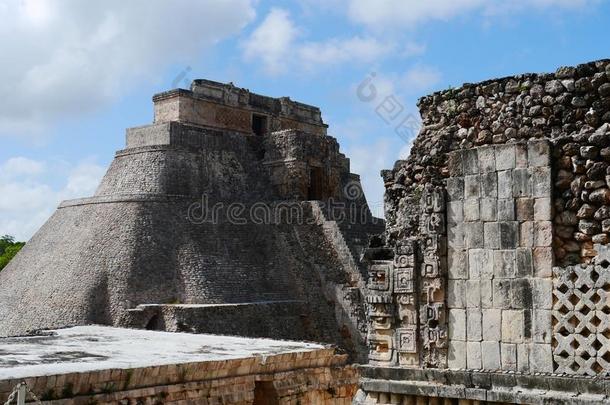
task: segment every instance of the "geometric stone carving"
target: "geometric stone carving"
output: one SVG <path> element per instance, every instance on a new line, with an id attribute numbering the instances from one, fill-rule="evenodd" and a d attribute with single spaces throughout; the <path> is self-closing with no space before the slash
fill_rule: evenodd
<path id="1" fill-rule="evenodd" d="M 391 284 L 391 274 L 390 276 L 391 263 L 384 262 L 378 261 L 374 261 L 371 265 L 369 269 L 369 278 L 367 286 L 369 290 L 388 291 L 389 293 Z"/>
<path id="2" fill-rule="evenodd" d="M 369 349 L 369 361 L 385 364 L 391 364 L 394 360 L 395 345 L 394 344 L 394 315 L 395 311 L 392 294 L 393 276 L 393 261 L 372 261 L 369 267 L 367 286 L 368 292 L 366 296 L 368 328 L 367 341 Z"/>
<path id="3" fill-rule="evenodd" d="M 395 293 L 414 293 L 414 273 L 413 268 L 402 268 L 400 269 L 396 269 L 394 273 L 395 277 L 394 290 Z"/>
<path id="4" fill-rule="evenodd" d="M 578 374 L 594 376 L 604 372 L 610 372 L 610 303 L 609 299 L 610 285 L 610 269 L 599 265 L 590 265 L 583 264 L 562 268 L 557 267 L 553 269 L 553 287 L 554 303 L 552 312 L 553 320 L 553 351 L 554 371 L 559 373 Z M 607 261 L 603 264 L 607 267 Z"/>
<path id="5" fill-rule="evenodd" d="M 410 239 L 399 240 L 395 247 L 393 260 L 374 260 L 369 262 L 366 300 L 367 306 L 369 361 L 383 365 L 417 366 L 445 368 L 447 364 L 448 339 L 445 297 L 445 277 L 447 273 L 447 256 L 445 217 L 445 188 L 426 185 L 421 197 L 420 226 L 420 238 L 416 240 Z"/>
<path id="6" fill-rule="evenodd" d="M 447 364 L 448 335 L 447 330 L 445 295 L 445 290 L 447 267 L 447 257 L 445 215 L 445 190 L 441 187 L 437 187 L 427 184 L 423 190 L 420 202 L 421 207 L 420 224 L 421 241 L 420 245 L 421 261 L 418 287 L 420 331 L 422 354 L 422 366 L 430 368 L 445 368 Z"/>
<path id="7" fill-rule="evenodd" d="M 417 327 L 406 327 L 397 329 L 398 347 L 398 352 L 411 353 L 417 353 Z"/>

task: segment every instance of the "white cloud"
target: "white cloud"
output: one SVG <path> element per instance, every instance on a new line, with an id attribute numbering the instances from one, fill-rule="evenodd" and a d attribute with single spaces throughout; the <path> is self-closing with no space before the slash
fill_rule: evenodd
<path id="1" fill-rule="evenodd" d="M 262 61 L 267 72 L 272 74 L 279 73 L 285 70 L 287 66 L 286 58 L 291 49 L 292 45 L 298 34 L 298 30 L 290 18 L 289 13 L 285 10 L 273 8 L 258 27 L 254 30 L 250 36 L 243 44 L 245 60 L 252 62 Z"/>
<path id="2" fill-rule="evenodd" d="M 395 41 L 383 41 L 370 36 L 362 36 L 358 35 L 344 38 L 330 38 L 320 41 L 306 41 L 301 38 L 303 32 L 291 18 L 290 14 L 283 9 L 273 8 L 260 24 L 242 43 L 244 59 L 249 62 L 261 62 L 266 73 L 273 75 L 297 69 L 309 71 L 329 66 L 350 63 L 370 63 L 394 54 L 404 57 L 420 54 L 423 50 L 422 45 L 412 42 L 408 42 L 402 47 L 398 47 Z"/>
<path id="3" fill-rule="evenodd" d="M 310 42 L 302 44 L 298 52 L 298 57 L 305 65 L 309 69 L 322 65 L 341 64 L 355 60 L 360 62 L 369 63 L 386 56 L 396 49 L 395 45 L 391 43 L 383 42 L 371 37 L 356 37 L 345 39 L 332 38 L 326 42 Z"/>
<path id="4" fill-rule="evenodd" d="M 598 3 L 599 0 L 466 0 L 381 0 L 374 1 L 366 0 L 350 0 L 348 6 L 348 13 L 351 19 L 375 30 L 383 30 L 390 27 L 405 29 L 415 27 L 419 24 L 433 20 L 446 20 L 475 11 L 481 11 L 486 14 L 499 14 L 505 12 L 511 12 L 529 10 L 533 8 L 542 9 L 554 8 L 579 9 L 590 3 Z"/>
<path id="5" fill-rule="evenodd" d="M 418 0 L 380 0 L 372 2 L 367 0 L 351 0 L 349 6 L 349 14 L 352 19 L 375 29 L 382 29 L 388 26 L 401 26 L 401 28 L 413 28 L 413 25 L 430 20 L 445 20 L 457 15 L 480 7 L 486 3 L 486 0 L 428 0 L 424 1 Z"/>
<path id="6" fill-rule="evenodd" d="M 406 72 L 400 80 L 402 88 L 412 93 L 416 93 L 430 89 L 441 81 L 442 75 L 440 71 L 435 67 L 423 65 L 415 65 L 406 71 Z"/>
<path id="7" fill-rule="evenodd" d="M 207 0 L 194 2 L 182 0 L 175 1 L 147 0 L 84 2 L 77 0 L 26 0 L 18 1 L 0 0 L 0 51 L 4 62 L 0 66 L 0 99 L 9 100 L 0 111 L 0 134 L 13 134 L 30 133 L 47 129 L 48 125 L 68 116 L 94 110 L 121 95 L 122 89 L 140 81 L 155 78 L 171 64 L 189 60 L 199 55 L 205 48 L 240 32 L 243 27 L 255 17 L 251 0 Z"/>
<path id="8" fill-rule="evenodd" d="M 22 157 L 17 157 L 6 160 L 0 167 L 0 235 L 9 234 L 15 236 L 17 240 L 28 240 L 50 216 L 62 200 L 93 195 L 105 171 L 103 167 L 87 160 L 81 162 L 75 165 L 71 165 L 64 162 L 48 161 L 37 161 Z M 54 188 L 51 184 L 58 179 L 68 179 Z"/>
<path id="9" fill-rule="evenodd" d="M 0 168 L 0 173 L 5 176 L 28 175 L 35 175 L 41 173 L 44 169 L 45 166 L 44 163 L 23 157 L 15 157 L 7 160 Z"/>

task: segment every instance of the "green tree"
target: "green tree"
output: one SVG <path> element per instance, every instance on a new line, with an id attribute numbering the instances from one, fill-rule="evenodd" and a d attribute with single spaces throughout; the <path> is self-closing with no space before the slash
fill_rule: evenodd
<path id="1" fill-rule="evenodd" d="M 14 237 L 9 235 L 5 235 L 0 237 L 0 255 L 3 255 L 6 248 L 9 246 L 13 245 L 15 242 Z"/>
<path id="2" fill-rule="evenodd" d="M 0 238 L 0 271 L 4 268 L 21 249 L 25 244 L 24 242 L 15 242 L 15 238 L 9 235 L 5 235 Z"/>

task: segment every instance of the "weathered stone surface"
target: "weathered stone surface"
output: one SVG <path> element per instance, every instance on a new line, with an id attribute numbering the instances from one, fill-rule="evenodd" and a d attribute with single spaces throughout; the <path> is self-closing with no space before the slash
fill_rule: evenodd
<path id="1" fill-rule="evenodd" d="M 501 368 L 500 343 L 496 341 L 482 341 L 481 344 L 481 350 L 482 368 L 486 370 L 498 370 Z"/>
<path id="2" fill-rule="evenodd" d="M 502 309 L 482 309 L 482 334 L 483 340 L 488 341 L 501 341 L 501 323 Z"/>
<path id="3" fill-rule="evenodd" d="M 602 188 L 594 191 L 589 195 L 589 200 L 593 203 L 601 205 L 610 203 L 610 189 L 606 188 Z"/>
<path id="4" fill-rule="evenodd" d="M 466 359 L 467 353 L 466 341 L 451 340 L 449 344 L 448 359 L 448 367 L 452 369 L 463 369 L 467 367 L 467 363 Z"/>
<path id="5" fill-rule="evenodd" d="M 515 221 L 515 203 L 514 199 L 510 198 L 497 199 L 497 217 L 499 221 Z"/>
<path id="6" fill-rule="evenodd" d="M 517 353 L 517 346 L 521 347 L 523 345 L 519 345 L 507 343 L 501 343 L 501 357 L 502 369 L 505 370 L 516 371 L 518 362 Z"/>
<path id="7" fill-rule="evenodd" d="M 459 340 L 466 341 L 466 311 L 462 309 L 452 309 L 448 311 L 448 327 L 449 339 L 454 340 Z"/>
<path id="8" fill-rule="evenodd" d="M 480 308 L 469 308 L 466 313 L 467 315 L 466 319 L 467 323 L 467 341 L 482 341 L 482 313 Z"/>
<path id="9" fill-rule="evenodd" d="M 520 343 L 523 341 L 524 333 L 524 316 L 522 310 L 504 310 L 502 313 L 502 341 L 510 343 Z"/>
<path id="10" fill-rule="evenodd" d="M 465 295 L 466 289 L 466 280 L 449 280 L 448 283 L 447 300 L 447 304 L 449 308 L 466 308 L 466 299 Z"/>
<path id="11" fill-rule="evenodd" d="M 530 221 L 534 220 L 534 206 L 535 200 L 530 198 L 517 198 L 515 207 L 516 211 L 516 219 L 519 221 Z"/>
<path id="12" fill-rule="evenodd" d="M 466 342 L 467 358 L 467 368 L 474 369 L 478 370 L 482 368 L 481 347 L 481 342 Z"/>

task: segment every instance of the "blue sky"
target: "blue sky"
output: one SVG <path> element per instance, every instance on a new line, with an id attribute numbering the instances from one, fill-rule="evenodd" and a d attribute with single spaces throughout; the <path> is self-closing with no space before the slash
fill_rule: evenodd
<path id="1" fill-rule="evenodd" d="M 409 152 L 409 136 L 398 136 L 394 130 L 399 121 L 417 116 L 416 99 L 431 92 L 491 78 L 527 72 L 550 72 L 559 67 L 610 57 L 610 2 L 606 0 L 307 0 L 286 1 L 221 0 L 147 0 L 88 2 L 73 0 L 0 0 L 0 45 L 2 81 L 0 85 L 0 234 L 11 234 L 26 241 L 51 214 L 61 199 L 91 195 L 116 151 L 124 146 L 124 129 L 152 122 L 152 94 L 170 89 L 180 76 L 179 87 L 187 87 L 185 80 L 204 78 L 233 83 L 263 95 L 284 96 L 320 107 L 331 135 L 337 137 L 355 172 L 361 174 L 368 200 L 378 214 L 382 212 L 383 186 L 378 173 Z M 395 120 L 385 120 L 375 110 L 390 95 L 405 108 Z M 363 101 L 357 94 L 358 85 L 371 76 L 378 95 L 371 101 Z"/>

